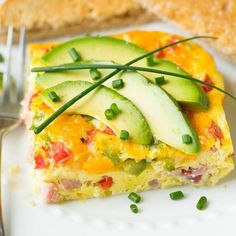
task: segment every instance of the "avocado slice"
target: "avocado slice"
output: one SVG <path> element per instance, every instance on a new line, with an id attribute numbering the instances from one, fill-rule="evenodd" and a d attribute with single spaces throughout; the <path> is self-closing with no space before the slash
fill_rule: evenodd
<path id="1" fill-rule="evenodd" d="M 69 108 L 66 112 L 70 114 L 79 114 L 88 115 L 93 117 L 101 121 L 111 128 L 119 137 L 121 130 L 125 130 L 129 132 L 130 140 L 140 144 L 150 144 L 153 139 L 151 131 L 147 122 L 145 118 L 132 102 L 115 91 L 104 86 L 99 87 L 80 100 L 75 104 Z M 83 91 L 87 88 L 93 84 L 86 81 L 66 81 L 55 86 L 42 91 L 40 94 L 40 96 L 45 104 L 46 104 L 54 110 L 56 110 L 68 101 L 79 93 Z M 104 113 L 106 109 L 108 109 L 112 103 L 116 103 L 122 111 L 116 118 L 111 120 L 107 120 Z M 50 91 L 54 91 L 59 97 L 59 101 L 55 102 L 51 101 L 48 95 Z"/>
<path id="2" fill-rule="evenodd" d="M 160 87 L 154 84 L 149 81 L 142 75 L 136 72 L 125 72 L 120 75 L 120 79 L 124 81 L 125 86 L 121 89 L 119 89 L 119 93 L 133 102 L 143 114 L 149 124 L 155 138 L 173 147 L 186 153 L 195 153 L 199 152 L 200 146 L 199 140 L 197 135 L 187 118 L 182 112 L 180 107 L 173 98 L 172 98 Z M 182 138 L 183 135 L 189 135 L 192 139 L 192 143 L 189 144 L 183 143 Z M 112 81 L 107 81 L 105 84 L 106 86 L 111 87 L 112 85 Z"/>
<path id="3" fill-rule="evenodd" d="M 147 51 L 140 47 L 126 41 L 110 37 L 98 36 L 88 36 L 90 37 L 85 37 L 68 41 L 56 47 L 42 57 L 42 62 L 47 65 L 58 65 L 73 62 L 68 52 L 69 48 L 75 48 L 81 56 L 83 60 L 98 60 L 113 61 L 120 64 L 124 64 L 133 59 L 146 53 Z M 165 78 L 167 82 L 163 87 L 174 99 L 190 110 L 206 110 L 209 106 L 209 100 L 206 94 L 199 86 L 192 81 L 181 78 L 166 75 Z M 157 64 L 151 67 L 158 69 L 177 73 L 188 74 L 175 64 L 166 60 L 156 58 Z M 153 73 L 141 72 L 152 81 L 159 75 Z M 143 59 L 133 64 L 137 66 L 147 67 L 147 60 Z"/>

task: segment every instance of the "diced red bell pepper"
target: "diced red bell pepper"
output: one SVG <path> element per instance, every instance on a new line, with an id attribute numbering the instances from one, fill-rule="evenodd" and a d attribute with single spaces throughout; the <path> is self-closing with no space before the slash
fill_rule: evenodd
<path id="1" fill-rule="evenodd" d="M 63 143 L 59 142 L 51 142 L 49 143 L 50 149 L 51 150 L 49 152 L 50 156 L 54 159 L 56 163 L 62 163 L 66 161 L 71 158 L 72 155 L 70 151 Z"/>
<path id="2" fill-rule="evenodd" d="M 42 169 L 46 167 L 47 165 L 47 163 L 45 159 L 42 155 L 39 154 L 34 157 L 35 165 L 35 169 Z"/>
<path id="3" fill-rule="evenodd" d="M 115 134 L 111 128 L 107 127 L 102 131 L 102 132 L 109 135 L 115 135 Z"/>
<path id="4" fill-rule="evenodd" d="M 208 129 L 208 134 L 214 137 L 214 139 L 218 140 L 217 139 L 221 141 L 221 139 L 222 141 L 224 137 L 221 129 L 214 121 L 212 121 L 210 127 Z"/>
<path id="5" fill-rule="evenodd" d="M 99 185 L 104 189 L 108 189 L 113 185 L 113 181 L 112 177 L 106 176 L 101 180 L 99 181 Z"/>
<path id="6" fill-rule="evenodd" d="M 206 75 L 204 79 L 204 83 L 205 82 L 211 85 L 214 85 L 213 81 L 212 81 L 208 75 Z M 202 86 L 202 87 L 205 92 L 210 92 L 212 89 L 212 87 L 205 85 Z"/>
<path id="7" fill-rule="evenodd" d="M 157 52 L 153 55 L 158 58 L 161 58 L 165 57 L 165 52 L 166 51 L 162 50 Z"/>

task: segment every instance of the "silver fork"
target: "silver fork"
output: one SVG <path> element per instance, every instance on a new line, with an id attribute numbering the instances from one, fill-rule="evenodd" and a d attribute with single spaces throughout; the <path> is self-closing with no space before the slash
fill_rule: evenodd
<path id="1" fill-rule="evenodd" d="M 17 65 L 13 66 L 19 66 L 19 78 L 17 78 L 17 82 L 15 79 L 14 81 L 16 85 L 16 89 L 13 90 L 11 84 L 11 80 L 14 80 L 11 76 L 12 59 L 13 37 L 14 31 L 13 26 L 9 26 L 8 29 L 6 45 L 6 56 L 5 69 L 3 77 L 3 89 L 0 95 L 0 167 L 1 169 L 2 157 L 1 159 L 2 145 L 2 139 L 5 134 L 11 130 L 15 128 L 21 123 L 19 113 L 20 115 L 20 102 L 23 97 L 24 77 L 25 55 L 25 30 L 23 27 L 20 31 L 19 36 L 18 49 L 17 47 L 18 52 L 17 56 Z M 0 236 L 5 236 L 2 212 L 1 185 L 0 183 Z M 0 172 L 0 180 L 1 178 L 1 170 Z"/>

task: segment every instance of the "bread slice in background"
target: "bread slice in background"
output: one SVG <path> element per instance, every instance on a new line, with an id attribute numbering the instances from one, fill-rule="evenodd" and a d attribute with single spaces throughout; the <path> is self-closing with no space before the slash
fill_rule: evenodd
<path id="1" fill-rule="evenodd" d="M 228 57 L 231 61 L 236 62 L 236 0 L 136 0 L 140 3 L 151 12 L 156 14 L 157 17 L 165 20 L 170 21 L 180 26 L 189 31 L 195 35 L 209 35 L 218 37 L 218 40 L 208 40 L 209 43 L 216 49 L 224 55 Z"/>
<path id="2" fill-rule="evenodd" d="M 2 41 L 6 34 L 7 25 L 14 25 L 17 32 L 21 26 L 26 26 L 28 40 L 32 41 L 40 39 L 46 39 L 61 36 L 67 36 L 82 33 L 88 33 L 92 31 L 96 31 L 110 28 L 143 23 L 149 21 L 155 17 L 152 14 L 147 12 L 146 10 L 133 0 L 6 0 L 0 8 L 0 25 L 3 32 Z"/>

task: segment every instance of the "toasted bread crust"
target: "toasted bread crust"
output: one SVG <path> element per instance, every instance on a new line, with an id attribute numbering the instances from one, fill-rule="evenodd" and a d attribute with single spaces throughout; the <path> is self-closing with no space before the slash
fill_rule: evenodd
<path id="1" fill-rule="evenodd" d="M 218 37 L 218 40 L 209 42 L 213 47 L 233 61 L 236 62 L 236 0 L 210 0 L 206 1 L 202 0 L 177 0 L 137 0 L 145 7 L 162 19 L 175 23 L 186 29 L 192 33 L 198 35 L 204 34 Z"/>
<path id="2" fill-rule="evenodd" d="M 115 0 L 111 1 L 107 0 L 69 0 L 71 1 L 63 0 L 39 0 L 35 1 L 31 0 L 6 0 L 0 9 L 0 24 L 5 34 L 7 26 L 11 24 L 13 25 L 17 32 L 21 26 L 25 26 L 28 33 L 28 40 L 32 41 L 33 40 L 44 39 L 59 36 L 71 35 L 81 33 L 86 33 L 112 27 L 124 26 L 130 24 L 136 24 L 148 21 L 155 17 L 150 13 L 148 13 L 138 4 L 133 1 L 119 0 Z"/>

